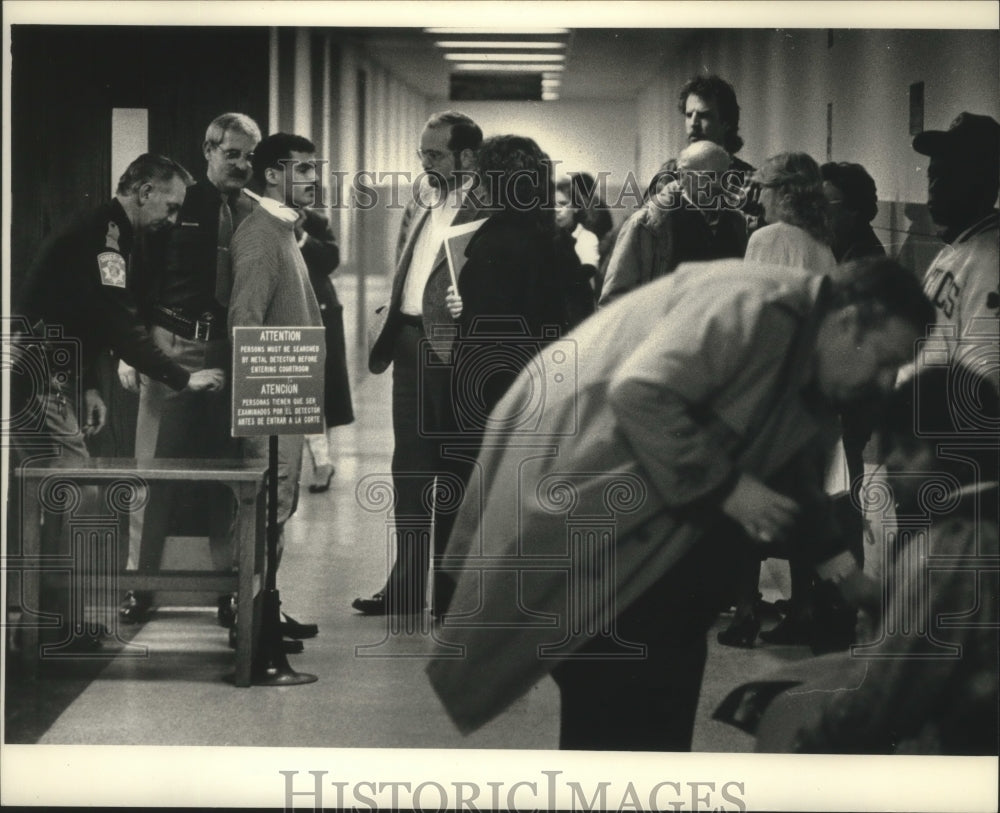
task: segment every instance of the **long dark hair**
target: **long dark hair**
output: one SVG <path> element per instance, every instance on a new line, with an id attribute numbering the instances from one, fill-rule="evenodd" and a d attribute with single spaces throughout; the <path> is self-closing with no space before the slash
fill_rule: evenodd
<path id="1" fill-rule="evenodd" d="M 529 136 L 503 135 L 486 139 L 477 154 L 477 171 L 490 203 L 489 210 L 510 217 L 525 218 L 543 230 L 555 230 L 553 202 L 554 198 L 553 172 L 549 156 Z"/>

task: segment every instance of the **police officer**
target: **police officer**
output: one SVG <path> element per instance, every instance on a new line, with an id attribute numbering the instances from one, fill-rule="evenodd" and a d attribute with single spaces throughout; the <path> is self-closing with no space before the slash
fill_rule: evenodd
<path id="1" fill-rule="evenodd" d="M 154 239 L 148 281 L 140 307 L 154 341 L 164 353 L 189 372 L 230 365 L 230 347 L 226 327 L 231 274 L 229 264 L 229 243 L 236 228 L 252 206 L 241 192 L 251 175 L 250 159 L 261 137 L 259 126 L 243 113 L 224 113 L 213 120 L 207 128 L 202 146 L 207 165 L 206 177 L 188 188 L 177 229 Z M 125 359 L 118 369 L 122 385 L 139 395 L 135 453 L 137 457 L 174 458 L 224 458 L 238 456 L 231 436 L 228 390 L 206 393 L 175 392 L 154 376 L 139 377 Z M 197 491 L 179 483 L 157 483 L 152 486 L 146 507 L 131 514 L 128 568 L 145 571 L 158 569 L 170 517 L 183 512 L 207 519 L 213 568 L 220 571 L 232 567 L 231 532 L 233 509 L 231 497 L 225 489 L 198 484 Z M 152 606 L 152 594 L 129 590 L 119 611 L 123 621 L 143 621 Z M 235 605 L 230 596 L 219 596 L 219 623 L 231 626 Z M 186 506 L 195 499 L 195 510 L 178 510 L 184 498 Z"/>
<path id="2" fill-rule="evenodd" d="M 47 239 L 28 274 L 14 310 L 32 331 L 20 344 L 22 352 L 41 351 L 52 375 L 47 381 L 32 385 L 29 376 L 17 376 L 13 384 L 32 414 L 41 415 L 41 426 L 12 425 L 12 439 L 21 456 L 57 453 L 62 460 L 79 461 L 89 457 L 83 436 L 98 433 L 105 424 L 106 410 L 93 377 L 94 362 L 101 353 L 110 349 L 148 376 L 178 391 L 220 390 L 225 377 L 219 368 L 191 374 L 158 350 L 139 317 L 134 296 L 133 252 L 140 236 L 167 230 L 176 222 L 191 177 L 184 168 L 166 157 L 145 154 L 133 161 L 122 175 L 113 200 L 82 214 Z M 67 541 L 58 520 L 46 523 L 44 544 L 66 547 Z M 78 373 L 85 391 L 82 431 L 72 393 L 79 391 Z M 67 362 L 66 341 L 79 341 L 79 368 Z M 48 597 L 49 607 L 65 610 L 65 590 Z M 83 496 L 94 500 L 92 491 Z"/>
<path id="3" fill-rule="evenodd" d="M 46 241 L 28 274 L 15 311 L 27 317 L 37 339 L 46 337 L 45 329 L 60 328 L 63 337 L 81 341 L 81 368 L 85 397 L 85 434 L 97 434 L 104 425 L 107 411 L 92 379 L 94 359 L 108 348 L 146 374 L 176 390 L 218 389 L 222 384 L 222 370 L 214 369 L 193 376 L 162 353 L 154 344 L 139 317 L 134 296 L 132 256 L 138 234 L 162 232 L 175 224 L 191 177 L 183 167 L 168 158 L 145 153 L 130 164 L 121 177 L 113 200 L 78 216 Z M 35 395 L 48 401 L 45 432 L 63 448 L 62 454 L 84 459 L 88 456 L 76 415 L 76 405 L 65 395 L 73 390 L 61 384 Z"/>

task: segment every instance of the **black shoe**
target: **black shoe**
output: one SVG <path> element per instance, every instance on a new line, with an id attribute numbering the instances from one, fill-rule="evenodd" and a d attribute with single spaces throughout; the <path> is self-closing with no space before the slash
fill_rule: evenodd
<path id="1" fill-rule="evenodd" d="M 295 639 L 305 639 L 315 637 L 318 633 L 318 626 L 315 624 L 302 624 L 286 614 L 281 613 L 285 620 L 280 623 L 280 630 L 283 636 Z"/>
<path id="2" fill-rule="evenodd" d="M 217 621 L 220 626 L 231 629 L 235 623 L 237 610 L 236 597 L 230 594 L 218 597 Z"/>
<path id="3" fill-rule="evenodd" d="M 358 598 L 353 601 L 351 606 L 363 615 L 370 616 L 399 615 L 417 615 L 423 613 L 424 607 L 390 606 L 384 593 L 377 593 L 369 599 Z"/>
<path id="4" fill-rule="evenodd" d="M 387 614 L 386 602 L 384 593 L 377 593 L 369 599 L 357 598 L 352 602 L 352 608 L 359 611 L 362 615 L 371 616 L 379 616 Z"/>
<path id="5" fill-rule="evenodd" d="M 119 617 L 124 624 L 137 624 L 148 620 L 151 613 L 153 602 L 151 593 L 143 591 L 128 591 L 119 607 Z"/>
<path id="6" fill-rule="evenodd" d="M 317 477 L 317 482 L 309 485 L 308 490 L 311 493 L 321 493 L 326 492 L 329 488 L 331 480 L 335 473 L 335 469 L 332 465 L 318 468 L 316 473 Z"/>
<path id="7" fill-rule="evenodd" d="M 722 645 L 741 648 L 753 648 L 756 639 L 760 630 L 761 624 L 759 617 L 754 612 L 735 615 L 728 627 L 717 634 L 717 641 Z"/>

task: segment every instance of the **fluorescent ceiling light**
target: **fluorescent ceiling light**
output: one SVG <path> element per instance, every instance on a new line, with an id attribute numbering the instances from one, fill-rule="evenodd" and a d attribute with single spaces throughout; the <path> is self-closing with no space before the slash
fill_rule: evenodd
<path id="1" fill-rule="evenodd" d="M 523 73 L 539 73 L 543 71 L 564 70 L 564 66 L 555 66 L 547 64 L 521 63 L 508 63 L 496 64 L 471 62 L 473 63 L 459 63 L 452 66 L 454 70 L 459 71 L 479 72 L 494 71 L 503 71 Z"/>
<path id="2" fill-rule="evenodd" d="M 542 78 L 541 83 L 543 88 L 557 88 L 562 85 L 560 79 L 548 79 Z"/>
<path id="3" fill-rule="evenodd" d="M 445 53 L 444 58 L 449 61 L 499 62 L 561 62 L 565 61 L 565 55 L 561 54 L 504 53 Z"/>
<path id="4" fill-rule="evenodd" d="M 559 99 L 558 93 L 551 91 L 543 91 L 540 98 L 544 101 L 554 101 Z"/>
<path id="5" fill-rule="evenodd" d="M 553 41 L 530 41 L 498 40 L 494 41 L 484 40 L 447 40 L 434 43 L 438 48 L 445 49 L 528 49 L 550 50 L 566 48 L 566 43 Z"/>
<path id="6" fill-rule="evenodd" d="M 563 28 L 459 28 L 438 27 L 423 29 L 424 33 L 437 35 L 460 36 L 487 35 L 508 35 L 517 36 L 534 35 L 553 36 L 566 35 L 570 33 L 570 29 Z"/>

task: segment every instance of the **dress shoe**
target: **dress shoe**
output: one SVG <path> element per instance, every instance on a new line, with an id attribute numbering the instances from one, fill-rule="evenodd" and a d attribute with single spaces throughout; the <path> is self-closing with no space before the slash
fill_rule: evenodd
<path id="1" fill-rule="evenodd" d="M 151 613 L 153 602 L 151 593 L 144 591 L 128 591 L 119 607 L 119 617 L 124 624 L 134 624 L 141 623 L 147 620 Z"/>
<path id="2" fill-rule="evenodd" d="M 231 629 L 235 623 L 237 611 L 236 597 L 231 594 L 218 597 L 217 621 L 220 626 Z"/>
<path id="3" fill-rule="evenodd" d="M 399 607 L 391 606 L 384 593 L 377 593 L 369 599 L 357 598 L 352 603 L 352 607 L 357 610 L 363 615 L 373 616 L 396 615 L 414 615 L 423 613 L 423 607 Z"/>
<path id="4" fill-rule="evenodd" d="M 317 467 L 315 474 L 315 482 L 308 487 L 309 493 L 321 493 L 326 492 L 335 473 L 335 468 L 331 465 L 328 464 Z"/>
<path id="5" fill-rule="evenodd" d="M 357 597 L 352 603 L 352 608 L 359 611 L 363 615 L 374 616 L 387 614 L 385 595 L 382 593 L 377 593 L 368 599 Z"/>
<path id="6" fill-rule="evenodd" d="M 295 639 L 305 639 L 315 637 L 318 633 L 318 626 L 315 624 L 304 624 L 297 621 L 293 618 L 284 613 L 281 613 L 285 620 L 280 623 L 280 630 L 283 636 Z"/>

